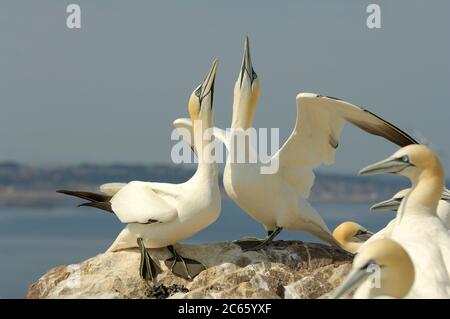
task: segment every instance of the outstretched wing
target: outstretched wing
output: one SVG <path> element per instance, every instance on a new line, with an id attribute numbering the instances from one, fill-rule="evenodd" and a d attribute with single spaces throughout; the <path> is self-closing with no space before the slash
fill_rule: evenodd
<path id="1" fill-rule="evenodd" d="M 192 148 L 194 144 L 193 137 L 194 137 L 192 125 L 192 121 L 187 118 L 179 118 L 174 121 L 173 124 L 176 129 L 178 134 L 181 136 L 182 140 L 189 144 Z M 213 133 L 216 138 L 225 145 L 229 152 L 229 141 L 225 130 L 213 126 Z"/>
<path id="2" fill-rule="evenodd" d="M 118 191 L 110 201 L 112 209 L 122 223 L 140 223 L 144 224 L 159 223 L 163 223 L 168 222 L 176 218 L 177 214 L 177 209 L 170 204 L 155 192 L 152 188 L 149 183 L 136 181 L 129 183 Z"/>
<path id="3" fill-rule="evenodd" d="M 340 136 L 343 126 L 346 121 L 356 126 L 370 134 L 382 137 L 402 147 L 411 144 L 418 144 L 413 138 L 395 126 L 369 111 L 339 99 L 310 93 L 301 93 L 296 97 L 297 107 L 297 118 L 295 128 L 286 142 L 275 156 L 279 163 L 280 168 L 286 171 L 282 173 L 294 184 L 297 184 L 298 189 L 308 195 L 314 181 L 314 176 L 312 169 L 322 164 L 332 164 L 335 159 L 335 153 L 339 143 Z M 295 176 L 305 176 L 310 176 L 302 181 Z"/>

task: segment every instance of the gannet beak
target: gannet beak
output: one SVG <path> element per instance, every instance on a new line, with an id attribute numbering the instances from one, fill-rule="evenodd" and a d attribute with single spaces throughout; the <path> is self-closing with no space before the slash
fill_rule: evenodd
<path id="1" fill-rule="evenodd" d="M 448 189 L 444 188 L 444 191 L 442 195 L 442 200 L 446 200 L 449 201 L 450 199 L 450 191 Z"/>
<path id="2" fill-rule="evenodd" d="M 358 239 L 362 241 L 366 241 L 375 234 L 367 230 L 361 230 L 354 236 Z"/>
<path id="3" fill-rule="evenodd" d="M 370 209 L 370 210 L 375 211 L 397 211 L 399 208 L 401 203 L 401 199 L 388 199 L 390 200 L 383 201 L 373 205 Z"/>
<path id="4" fill-rule="evenodd" d="M 212 102 L 214 91 L 214 86 L 216 74 L 218 63 L 218 59 L 214 59 L 214 60 L 211 67 L 209 72 L 202 83 L 200 87 L 200 94 L 199 98 L 201 103 L 205 97 L 211 94 L 211 108 L 213 104 Z"/>
<path id="5" fill-rule="evenodd" d="M 243 83 L 246 78 L 247 78 L 251 86 L 253 82 L 257 77 L 252 65 L 250 53 L 250 49 L 248 36 L 246 36 L 245 40 L 243 57 L 240 75 L 239 76 L 240 82 L 240 86 L 241 88 Z"/>
<path id="6" fill-rule="evenodd" d="M 371 263 L 368 263 L 367 265 L 361 268 L 352 269 L 346 278 L 343 282 L 335 291 L 330 298 L 333 299 L 337 299 L 344 296 L 345 295 L 350 292 L 363 281 L 372 273 L 368 272 L 367 269 Z"/>
<path id="7" fill-rule="evenodd" d="M 359 171 L 358 175 L 363 176 L 380 174 L 387 173 L 395 174 L 400 172 L 407 168 L 407 167 L 411 166 L 411 163 L 403 161 L 402 158 L 390 158 L 368 166 Z"/>

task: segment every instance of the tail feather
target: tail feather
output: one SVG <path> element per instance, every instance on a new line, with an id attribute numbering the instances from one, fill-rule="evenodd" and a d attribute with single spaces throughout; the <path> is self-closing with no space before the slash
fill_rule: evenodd
<path id="1" fill-rule="evenodd" d="M 62 190 L 57 190 L 56 192 L 71 196 L 77 197 L 93 202 L 103 202 L 111 200 L 111 196 L 89 192 L 78 191 Z"/>
<path id="2" fill-rule="evenodd" d="M 77 206 L 80 207 L 84 207 L 84 206 L 97 208 L 108 212 L 114 213 L 112 209 L 111 204 L 110 202 L 87 202 L 79 205 Z"/>
<path id="3" fill-rule="evenodd" d="M 62 190 L 57 190 L 57 193 L 59 193 L 80 198 L 89 201 L 85 203 L 80 204 L 78 207 L 86 206 L 90 207 L 94 207 L 105 211 L 113 213 L 110 201 L 112 197 L 106 195 L 89 192 L 78 191 Z"/>

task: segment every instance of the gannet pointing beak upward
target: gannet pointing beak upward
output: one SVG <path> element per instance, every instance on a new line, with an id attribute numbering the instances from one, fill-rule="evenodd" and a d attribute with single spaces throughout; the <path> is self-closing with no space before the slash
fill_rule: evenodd
<path id="1" fill-rule="evenodd" d="M 233 98 L 233 105 L 232 128 L 240 128 L 245 130 L 253 126 L 253 119 L 260 93 L 260 85 L 258 76 L 253 68 L 250 52 L 249 40 L 247 36 L 245 39 L 244 50 L 240 72 L 237 80 L 235 83 Z"/>
<path id="2" fill-rule="evenodd" d="M 206 268 L 199 262 L 182 256 L 173 245 L 188 238 L 213 223 L 219 216 L 221 208 L 221 198 L 218 183 L 218 169 L 216 161 L 206 161 L 204 149 L 212 141 L 203 137 L 206 130 L 213 126 L 213 107 L 214 85 L 218 60 L 214 60 L 210 70 L 201 85 L 196 88 L 189 98 L 188 108 L 191 120 L 198 125 L 194 125 L 193 144 L 198 155 L 198 164 L 196 172 L 187 182 L 179 184 L 159 183 L 135 181 L 125 184 L 118 183 L 103 185 L 99 188 L 108 192 L 107 195 L 84 192 L 62 190 L 58 192 L 88 200 L 83 206 L 89 206 L 105 210 L 114 213 L 126 226 L 108 250 L 109 253 L 124 249 L 139 247 L 141 255 L 140 274 L 142 278 L 155 280 L 157 275 L 160 271 L 159 263 L 153 260 L 146 248 L 158 248 L 167 247 L 173 256 L 165 261 L 167 266 L 173 273 L 186 279 L 191 279 Z"/>
<path id="3" fill-rule="evenodd" d="M 323 164 L 333 164 L 343 125 L 348 122 L 373 135 L 380 136 L 396 144 L 403 146 L 416 142 L 413 138 L 390 123 L 364 109 L 341 100 L 312 93 L 301 93 L 296 96 L 297 112 L 296 122 L 291 135 L 277 153 L 272 156 L 268 162 L 277 168 L 268 173 L 264 173 L 264 168 L 268 166 L 267 162 L 262 162 L 256 149 L 246 139 L 246 130 L 253 127 L 253 120 L 260 91 L 259 83 L 250 54 L 249 41 L 246 37 L 242 61 L 234 88 L 233 97 L 233 112 L 230 140 L 224 130 L 214 127 L 214 135 L 223 142 L 232 156 L 228 156 L 223 176 L 223 183 L 227 195 L 244 211 L 263 226 L 267 234 L 264 239 L 244 240 L 235 242 L 244 250 L 265 248 L 283 229 L 295 231 L 305 231 L 328 243 L 340 247 L 339 243 L 334 237 L 319 213 L 313 208 L 307 200 L 315 180 L 314 169 Z M 186 119 L 178 119 L 173 124 L 178 128 L 191 128 L 191 122 Z M 234 155 L 241 151 L 256 161 L 236 161 Z M 246 143 L 234 143 L 234 139 L 243 138 Z"/>

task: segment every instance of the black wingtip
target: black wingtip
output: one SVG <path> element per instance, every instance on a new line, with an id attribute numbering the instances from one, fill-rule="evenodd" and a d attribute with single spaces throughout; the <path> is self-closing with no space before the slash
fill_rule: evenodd
<path id="1" fill-rule="evenodd" d="M 71 192 L 67 190 L 56 190 L 56 193 L 62 193 L 60 194 L 70 195 Z"/>
<path id="2" fill-rule="evenodd" d="M 332 99 L 338 101 L 342 101 L 342 99 L 336 97 L 330 96 L 326 96 L 327 98 Z"/>
<path id="3" fill-rule="evenodd" d="M 108 202 L 111 198 L 111 196 L 107 196 L 107 195 L 89 192 L 83 191 L 78 191 L 62 190 L 58 190 L 55 192 L 84 199 L 93 202 Z"/>
<path id="4" fill-rule="evenodd" d="M 419 142 L 410 135 L 399 128 L 397 126 L 386 120 L 374 113 L 364 108 L 362 108 L 364 111 L 374 116 L 389 126 L 401 136 L 401 139 L 392 139 L 391 141 L 396 144 L 402 147 L 404 147 L 413 144 L 420 144 Z"/>
<path id="5" fill-rule="evenodd" d="M 77 206 L 80 207 L 91 207 L 103 210 L 108 212 L 113 213 L 112 206 L 111 208 L 111 203 L 107 202 L 87 202 L 79 205 Z"/>

